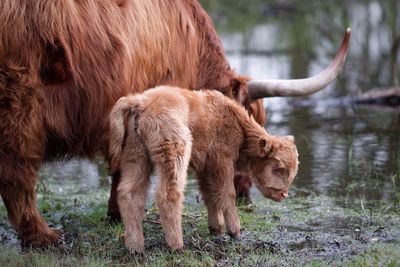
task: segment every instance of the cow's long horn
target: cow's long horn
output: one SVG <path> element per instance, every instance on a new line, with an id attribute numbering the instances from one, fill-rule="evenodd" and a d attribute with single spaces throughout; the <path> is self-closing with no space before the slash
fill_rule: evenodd
<path id="1" fill-rule="evenodd" d="M 341 69 L 347 53 L 351 31 L 349 27 L 344 36 L 340 50 L 329 66 L 324 70 L 312 77 L 303 79 L 281 80 L 251 80 L 247 82 L 249 93 L 251 100 L 255 100 L 260 98 L 278 96 L 305 96 L 319 91 L 325 87 L 336 78 Z"/>

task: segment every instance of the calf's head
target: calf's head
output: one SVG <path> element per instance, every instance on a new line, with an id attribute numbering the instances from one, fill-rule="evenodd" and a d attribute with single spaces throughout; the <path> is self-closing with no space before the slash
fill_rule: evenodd
<path id="1" fill-rule="evenodd" d="M 259 139 L 256 151 L 257 156 L 253 158 L 251 165 L 251 177 L 257 188 L 264 196 L 278 202 L 281 201 L 288 196 L 288 191 L 289 187 L 297 173 L 299 165 L 297 148 L 294 142 L 294 136 L 288 136 L 280 137 L 270 136 L 268 138 L 262 137 Z"/>

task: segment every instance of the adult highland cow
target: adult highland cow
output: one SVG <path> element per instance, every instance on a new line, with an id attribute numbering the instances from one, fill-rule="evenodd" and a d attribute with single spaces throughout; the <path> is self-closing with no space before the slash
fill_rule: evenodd
<path id="1" fill-rule="evenodd" d="M 111 108 L 118 98 L 134 91 L 139 92 L 160 84 L 166 84 L 195 89 L 202 88 L 213 88 L 238 101 L 247 107 L 252 100 L 275 95 L 305 95 L 320 90 L 335 78 L 345 57 L 349 35 L 347 34 L 340 52 L 329 68 L 315 77 L 298 81 L 256 81 L 237 75 L 230 68 L 215 30 L 207 14 L 195 0 L 68 0 L 62 1 L 44 0 L 0 0 L 0 192 L 11 222 L 21 239 L 23 245 L 47 246 L 56 242 L 60 237 L 60 232 L 50 229 L 39 213 L 36 207 L 35 185 L 37 181 L 37 171 L 43 162 L 72 157 L 92 157 L 98 151 L 107 154 L 108 116 Z M 110 197 L 109 215 L 118 216 L 114 189 Z M 113 190 L 118 183 L 118 173 L 113 177 Z"/>

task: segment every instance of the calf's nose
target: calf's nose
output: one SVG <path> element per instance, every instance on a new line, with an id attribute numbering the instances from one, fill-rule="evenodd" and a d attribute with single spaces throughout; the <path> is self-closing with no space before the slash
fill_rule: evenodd
<path id="1" fill-rule="evenodd" d="M 288 192 L 282 192 L 281 194 L 282 198 L 284 198 L 288 197 Z"/>

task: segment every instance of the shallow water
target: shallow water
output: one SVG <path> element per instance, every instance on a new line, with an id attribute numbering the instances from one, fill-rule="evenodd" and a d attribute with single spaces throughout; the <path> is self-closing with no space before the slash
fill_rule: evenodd
<path id="1" fill-rule="evenodd" d="M 275 121 L 272 114 L 270 122 L 266 127 L 270 131 L 277 134 L 291 134 L 295 136 L 299 151 L 300 166 L 298 176 L 293 184 L 299 188 L 310 191 L 318 195 L 330 196 L 334 199 L 339 199 L 339 205 L 350 205 L 355 200 L 373 201 L 377 200 L 390 201 L 398 197 L 399 188 L 398 188 L 400 164 L 399 113 L 363 106 L 351 106 L 327 107 L 322 103 L 309 107 L 292 105 L 292 111 L 280 111 L 279 121 Z"/>

